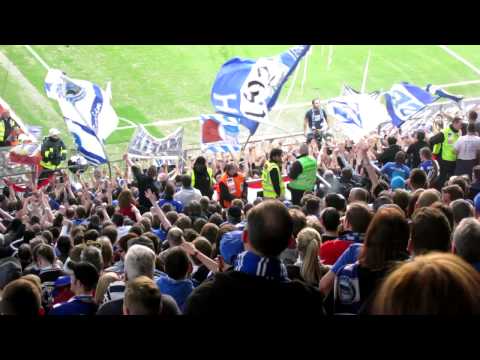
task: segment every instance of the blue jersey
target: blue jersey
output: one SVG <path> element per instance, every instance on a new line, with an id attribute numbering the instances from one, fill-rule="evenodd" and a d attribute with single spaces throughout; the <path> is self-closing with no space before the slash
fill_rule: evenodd
<path id="1" fill-rule="evenodd" d="M 49 313 L 49 315 L 95 315 L 97 310 L 97 306 L 94 301 L 93 297 L 89 296 L 75 296 L 66 302 L 60 304 L 54 305 L 52 309 Z"/>
<path id="2" fill-rule="evenodd" d="M 392 179 L 398 176 L 404 179 L 405 180 L 409 177 L 410 173 L 410 168 L 407 166 L 403 164 L 399 164 L 395 162 L 389 162 L 383 166 L 381 170 L 381 173 L 386 175 L 391 179 Z"/>
<path id="3" fill-rule="evenodd" d="M 426 160 L 422 162 L 421 161 L 420 167 L 427 175 L 434 169 L 434 165 L 432 160 Z"/>

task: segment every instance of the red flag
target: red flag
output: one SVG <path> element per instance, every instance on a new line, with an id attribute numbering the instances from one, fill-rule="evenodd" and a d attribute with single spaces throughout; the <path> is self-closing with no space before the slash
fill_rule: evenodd
<path id="1" fill-rule="evenodd" d="M 202 143 L 209 143 L 214 142 L 221 141 L 225 140 L 220 136 L 219 129 L 219 125 L 220 125 L 217 121 L 210 119 L 203 121 L 202 130 Z"/>

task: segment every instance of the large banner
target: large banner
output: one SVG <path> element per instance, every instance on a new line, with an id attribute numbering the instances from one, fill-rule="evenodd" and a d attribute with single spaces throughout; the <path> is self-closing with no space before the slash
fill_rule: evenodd
<path id="1" fill-rule="evenodd" d="M 129 144 L 128 151 L 129 156 L 134 158 L 157 159 L 175 159 L 183 155 L 183 128 L 179 128 L 173 133 L 165 138 L 159 139 L 150 134 L 142 124 L 136 130 Z"/>
<path id="2" fill-rule="evenodd" d="M 291 48 L 277 56 L 261 58 L 256 60 L 235 58 L 231 59 L 222 65 L 213 85 L 211 95 L 211 102 L 217 112 L 228 116 L 232 116 L 238 119 L 239 123 L 248 128 L 251 134 L 255 133 L 260 122 L 268 119 L 268 113 L 275 104 L 283 86 L 302 58 L 308 51 L 311 45 L 302 45 Z"/>

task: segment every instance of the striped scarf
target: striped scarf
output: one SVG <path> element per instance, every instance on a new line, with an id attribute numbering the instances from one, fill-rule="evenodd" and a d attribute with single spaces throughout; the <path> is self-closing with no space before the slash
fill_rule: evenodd
<path id="1" fill-rule="evenodd" d="M 365 234 L 363 233 L 357 233 L 349 231 L 347 231 L 340 235 L 338 239 L 340 240 L 351 241 L 355 242 L 356 243 L 363 243 L 365 236 Z"/>
<path id="2" fill-rule="evenodd" d="M 246 251 L 239 254 L 235 262 L 234 269 L 236 271 L 242 272 L 250 275 L 263 277 L 269 280 L 285 281 L 289 281 L 287 274 L 287 270 L 285 266 L 279 258 L 271 257 L 261 257 L 249 251 Z"/>

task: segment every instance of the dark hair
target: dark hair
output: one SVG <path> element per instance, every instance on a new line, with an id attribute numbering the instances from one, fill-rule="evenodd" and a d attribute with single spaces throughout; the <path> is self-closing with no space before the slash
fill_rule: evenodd
<path id="1" fill-rule="evenodd" d="M 387 142 L 389 146 L 390 145 L 391 146 L 396 144 L 397 142 L 397 141 L 396 137 L 391 136 L 387 138 Z"/>
<path id="2" fill-rule="evenodd" d="M 96 241 L 99 236 L 99 232 L 97 230 L 91 229 L 85 233 L 84 238 L 85 242 L 89 240 Z"/>
<path id="3" fill-rule="evenodd" d="M 129 233 L 132 233 L 138 235 L 136 236 L 141 236 L 143 234 L 144 230 L 142 225 L 140 224 L 136 224 L 129 229 Z"/>
<path id="4" fill-rule="evenodd" d="M 475 165 L 477 166 L 474 166 L 472 170 L 473 172 L 474 177 L 478 180 L 480 180 L 480 165 Z"/>
<path id="5" fill-rule="evenodd" d="M 75 264 L 73 268 L 73 272 L 76 280 L 77 280 L 82 284 L 86 291 L 92 291 L 96 286 L 98 282 L 99 276 L 99 271 L 91 262 L 82 261 Z"/>
<path id="6" fill-rule="evenodd" d="M 383 195 L 376 198 L 373 204 L 373 209 L 375 213 L 383 206 L 386 205 L 393 204 L 393 200 L 392 199 L 390 196 Z"/>
<path id="7" fill-rule="evenodd" d="M 343 195 L 335 193 L 331 193 L 326 195 L 325 200 L 325 206 L 328 207 L 333 207 L 337 209 L 338 211 L 343 212 L 345 211 L 347 203 Z"/>
<path id="8" fill-rule="evenodd" d="M 452 209 L 454 218 L 454 223 L 459 224 L 462 219 L 470 217 L 474 217 L 474 209 L 472 205 L 467 201 L 463 199 L 457 199 L 450 204 L 450 208 Z"/>
<path id="9" fill-rule="evenodd" d="M 186 174 L 184 175 L 182 175 L 182 187 L 187 188 L 191 187 L 192 181 L 192 179 L 190 175 Z"/>
<path id="10" fill-rule="evenodd" d="M 464 195 L 469 193 L 469 186 L 468 182 L 464 177 L 460 176 L 457 176 L 455 177 L 449 181 L 449 185 L 459 185 L 462 190 Z"/>
<path id="11" fill-rule="evenodd" d="M 193 229 L 198 233 L 200 233 L 205 225 L 207 224 L 207 220 L 206 220 L 203 218 L 197 218 L 193 223 Z"/>
<path id="12" fill-rule="evenodd" d="M 264 256 L 278 256 L 283 250 L 287 248 L 289 241 L 292 237 L 294 224 L 292 217 L 287 208 L 281 202 L 273 200 L 267 200 L 250 210 L 247 220 L 248 236 L 249 241 L 252 247 Z"/>
<path id="13" fill-rule="evenodd" d="M 168 219 L 171 224 L 174 224 L 178 219 L 179 214 L 175 211 L 170 211 L 165 214 L 165 215 L 167 219 Z"/>
<path id="14" fill-rule="evenodd" d="M 453 200 L 464 198 L 464 193 L 460 186 L 455 184 L 456 185 L 449 185 L 443 188 L 442 189 L 442 193 L 445 193 L 449 195 L 451 201 L 455 201 Z"/>
<path id="15" fill-rule="evenodd" d="M 453 211 L 451 207 L 445 204 L 440 201 L 438 201 L 429 206 L 432 208 L 437 209 L 443 213 L 447 219 L 451 229 L 452 229 L 452 233 L 455 226 L 454 216 Z"/>
<path id="16" fill-rule="evenodd" d="M 57 243 L 57 247 L 63 257 L 68 257 L 70 251 L 73 247 L 73 243 L 72 239 L 68 236 L 60 236 L 58 239 Z"/>
<path id="17" fill-rule="evenodd" d="M 188 229 L 183 230 L 185 241 L 190 242 L 191 242 L 200 235 L 198 232 L 191 228 L 186 228 Z"/>
<path id="18" fill-rule="evenodd" d="M 175 186 L 172 182 L 168 181 L 165 185 L 164 190 L 164 199 L 172 201 L 175 193 Z"/>
<path id="19" fill-rule="evenodd" d="M 469 111 L 468 115 L 468 119 L 471 121 L 476 121 L 478 116 L 477 112 L 475 111 Z"/>
<path id="20" fill-rule="evenodd" d="M 382 208 L 376 213 L 371 222 L 366 233 L 364 244 L 359 257 L 359 261 L 361 265 L 371 270 L 382 270 L 389 266 L 394 262 L 407 259 L 407 246 L 410 232 L 408 223 L 404 215 L 398 210 L 394 208 Z"/>
<path id="21" fill-rule="evenodd" d="M 416 136 L 418 140 L 419 141 L 424 141 L 425 139 L 425 131 L 423 130 L 419 130 L 416 132 Z"/>
<path id="22" fill-rule="evenodd" d="M 293 222 L 293 232 L 292 236 L 296 238 L 298 234 L 302 229 L 306 227 L 306 217 L 304 213 L 300 210 L 296 209 L 289 209 L 289 211 L 291 218 Z"/>
<path id="23" fill-rule="evenodd" d="M 368 206 L 362 203 L 353 203 L 348 206 L 346 213 L 346 220 L 350 223 L 353 232 L 360 233 L 365 233 L 372 219 L 373 215 Z"/>
<path id="24" fill-rule="evenodd" d="M 217 213 L 215 213 L 211 215 L 209 219 L 209 223 L 212 223 L 218 226 L 219 226 L 223 223 L 223 219 L 221 215 Z"/>
<path id="25" fill-rule="evenodd" d="M 85 207 L 81 206 L 78 206 L 75 210 L 75 215 L 77 219 L 85 219 L 87 217 L 87 213 Z"/>
<path id="26" fill-rule="evenodd" d="M 178 227 L 183 230 L 187 229 L 192 227 L 192 223 L 191 219 L 187 216 L 183 214 L 181 214 L 173 225 Z"/>
<path id="27" fill-rule="evenodd" d="M 118 232 L 115 226 L 107 226 L 102 229 L 101 234 L 103 236 L 107 236 L 110 241 L 112 245 L 116 242 L 118 236 Z"/>
<path id="28" fill-rule="evenodd" d="M 336 209 L 332 207 L 326 207 L 321 213 L 321 219 L 324 226 L 327 231 L 337 231 L 338 227 L 340 224 L 340 215 L 337 209 Z"/>
<path id="29" fill-rule="evenodd" d="M 440 251 L 447 252 L 451 250 L 451 228 L 446 217 L 440 210 L 427 207 L 418 209 L 412 216 L 411 245 L 413 250 L 416 255 L 423 254 L 432 251 Z"/>
<path id="30" fill-rule="evenodd" d="M 380 193 L 381 193 L 386 190 L 390 190 L 388 189 L 390 188 L 388 183 L 382 180 L 381 180 L 373 187 L 372 192 L 372 193 L 374 197 L 375 198 L 379 197 Z"/>
<path id="31" fill-rule="evenodd" d="M 279 148 L 275 148 L 270 151 L 270 155 L 269 159 L 271 160 L 274 158 L 272 157 L 282 156 L 283 152 L 283 150 Z"/>
<path id="32" fill-rule="evenodd" d="M 168 250 L 165 257 L 165 273 L 170 277 L 175 280 L 180 280 L 186 277 L 189 269 L 189 259 L 186 253 L 182 248 L 178 247 L 173 248 Z"/>
<path id="33" fill-rule="evenodd" d="M 122 227 L 124 223 L 124 216 L 118 213 L 115 213 L 111 218 L 112 222 L 118 227 Z"/>
<path id="34" fill-rule="evenodd" d="M 392 199 L 394 204 L 398 205 L 404 212 L 406 216 L 408 213 L 408 209 L 410 198 L 410 193 L 403 189 L 396 189 L 393 194 L 393 198 Z"/>
<path id="35" fill-rule="evenodd" d="M 410 183 L 413 188 L 416 189 L 422 188 L 425 189 L 428 187 L 428 182 L 427 175 L 424 170 L 418 168 L 411 170 L 410 177 Z"/>

